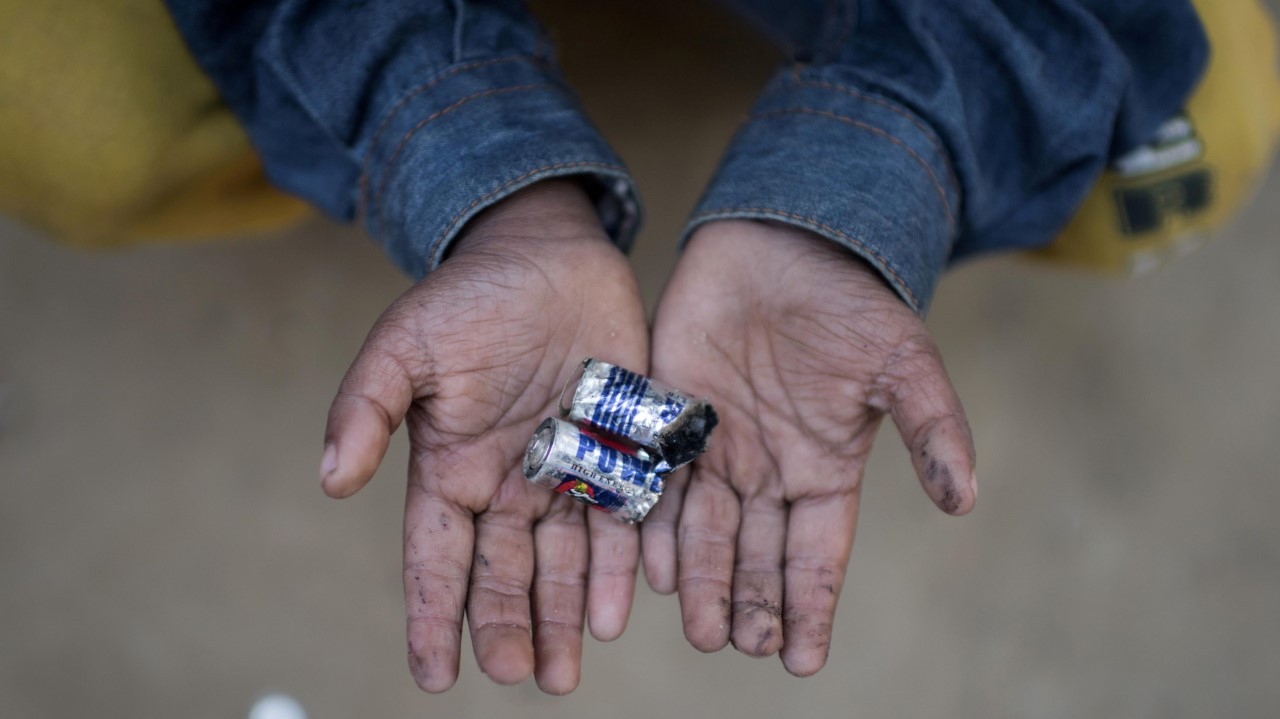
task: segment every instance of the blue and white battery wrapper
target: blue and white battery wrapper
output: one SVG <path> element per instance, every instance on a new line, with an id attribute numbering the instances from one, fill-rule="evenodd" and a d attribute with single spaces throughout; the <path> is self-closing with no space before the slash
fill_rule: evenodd
<path id="1" fill-rule="evenodd" d="M 588 357 L 571 378 L 561 397 L 560 410 L 569 421 L 618 438 L 645 450 L 653 459 L 656 472 L 667 472 L 693 461 L 707 449 L 711 432 L 719 421 L 710 403 L 622 367 Z M 566 399 L 571 386 L 572 395 Z"/>
<path id="2" fill-rule="evenodd" d="M 628 523 L 640 522 L 658 501 L 664 488 L 664 480 L 643 453 L 559 418 L 549 417 L 538 427 L 526 450 L 523 463 L 523 474 L 531 482 L 569 496 Z"/>

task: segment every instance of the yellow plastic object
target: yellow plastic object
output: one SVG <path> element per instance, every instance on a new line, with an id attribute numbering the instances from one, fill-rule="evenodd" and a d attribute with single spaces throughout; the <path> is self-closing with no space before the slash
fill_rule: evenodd
<path id="1" fill-rule="evenodd" d="M 12 215 L 74 245 L 104 247 L 148 240 L 171 240 L 277 229 L 308 213 L 305 203 L 271 188 L 244 133 L 186 49 L 161 0 L 0 0 L 0 212 Z"/>
<path id="2" fill-rule="evenodd" d="M 1153 142 L 1119 159 L 1105 172 L 1071 223 L 1049 247 L 1033 252 L 1033 256 L 1124 274 L 1142 274 L 1200 245 L 1251 200 L 1267 174 L 1280 132 L 1280 75 L 1277 71 L 1275 26 L 1258 0 L 1194 0 L 1211 43 L 1211 59 L 1204 77 L 1186 106 L 1185 114 L 1166 122 Z"/>

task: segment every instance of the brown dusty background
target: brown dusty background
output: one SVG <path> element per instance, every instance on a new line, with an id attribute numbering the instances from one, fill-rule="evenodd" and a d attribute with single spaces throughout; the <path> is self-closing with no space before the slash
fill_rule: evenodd
<path id="1" fill-rule="evenodd" d="M 1149 279 L 1122 283 L 1001 258 L 963 266 L 945 278 L 929 321 L 969 411 L 980 455 L 980 509 L 962 520 L 942 516 L 922 496 L 896 437 L 886 431 L 868 471 L 861 524 L 827 669 L 813 679 L 792 679 L 777 661 L 697 653 L 682 639 L 677 602 L 641 587 L 628 634 L 610 645 L 587 641 L 583 687 L 566 699 L 489 684 L 467 653 L 458 687 L 435 698 L 418 692 L 405 669 L 399 541 L 406 447 L 399 436 L 378 479 L 357 498 L 337 503 L 321 496 L 315 472 L 327 402 L 373 319 L 408 284 L 359 231 L 317 219 L 279 237 L 107 254 L 69 252 L 10 222 L 0 221 L 0 717 L 238 717 L 265 690 L 290 692 L 318 719 L 364 717 L 788 716 L 935 717 L 1271 717 L 1280 712 L 1280 487 L 1277 452 L 1280 435 L 1280 185 L 1275 182 L 1219 242 Z M 667 2 L 549 3 L 544 12 L 562 40 L 566 67 L 593 115 L 635 171 L 648 203 L 648 224 L 634 256 L 651 304 L 674 260 L 673 239 L 724 145 L 776 57 L 758 38 L 710 5 Z"/>

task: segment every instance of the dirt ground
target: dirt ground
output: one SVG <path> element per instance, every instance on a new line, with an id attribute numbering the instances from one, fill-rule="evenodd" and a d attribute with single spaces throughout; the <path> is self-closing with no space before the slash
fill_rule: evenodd
<path id="1" fill-rule="evenodd" d="M 1280 708 L 1280 479 L 1276 452 L 1280 434 L 1280 184 L 1275 182 L 1217 243 L 1151 277 L 1123 283 L 1006 258 L 973 262 L 946 276 L 928 319 L 969 410 L 980 459 L 979 509 L 961 520 L 940 515 L 920 492 L 897 437 L 884 432 L 868 473 L 858 538 L 827 668 L 813 679 L 793 679 L 777 661 L 696 652 L 682 639 L 677 602 L 641 587 L 628 633 L 610 645 L 587 641 L 583 686 L 568 698 L 543 697 L 532 683 L 508 689 L 489 684 L 467 654 L 458 686 L 440 697 L 419 693 L 405 668 L 399 543 L 406 446 L 399 436 L 377 480 L 356 498 L 337 503 L 322 496 L 316 477 L 326 405 L 351 358 L 378 313 L 409 284 L 358 230 L 317 219 L 280 236 L 105 254 L 72 252 L 10 222 L 0 221 L 0 717 L 237 717 L 266 690 L 289 692 L 317 719 L 359 717 L 577 717 L 716 716 L 1005 717 L 1268 717 Z M 650 216 L 634 256 L 651 304 L 675 258 L 673 237 L 775 57 L 759 40 L 709 6 L 670 1 L 648 4 L 555 2 L 545 12 L 564 42 L 566 65 L 593 115 L 637 174 Z"/>

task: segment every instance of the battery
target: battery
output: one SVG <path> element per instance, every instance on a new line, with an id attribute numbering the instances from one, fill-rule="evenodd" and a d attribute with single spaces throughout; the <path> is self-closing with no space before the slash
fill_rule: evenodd
<path id="1" fill-rule="evenodd" d="M 640 522 L 660 498 L 665 481 L 654 469 L 652 462 L 640 453 L 607 438 L 558 418 L 549 417 L 540 424 L 526 450 L 523 463 L 524 476 L 532 483 L 555 490 L 611 514 L 628 523 Z"/>
<path id="2" fill-rule="evenodd" d="M 588 357 L 571 377 L 561 395 L 560 410 L 571 422 L 592 427 L 600 432 L 615 436 L 649 451 L 658 472 L 666 472 L 690 462 L 706 451 L 710 434 L 719 419 L 710 404 L 657 381 L 615 365 Z M 564 403 L 571 386 L 573 390 L 569 404 Z"/>

